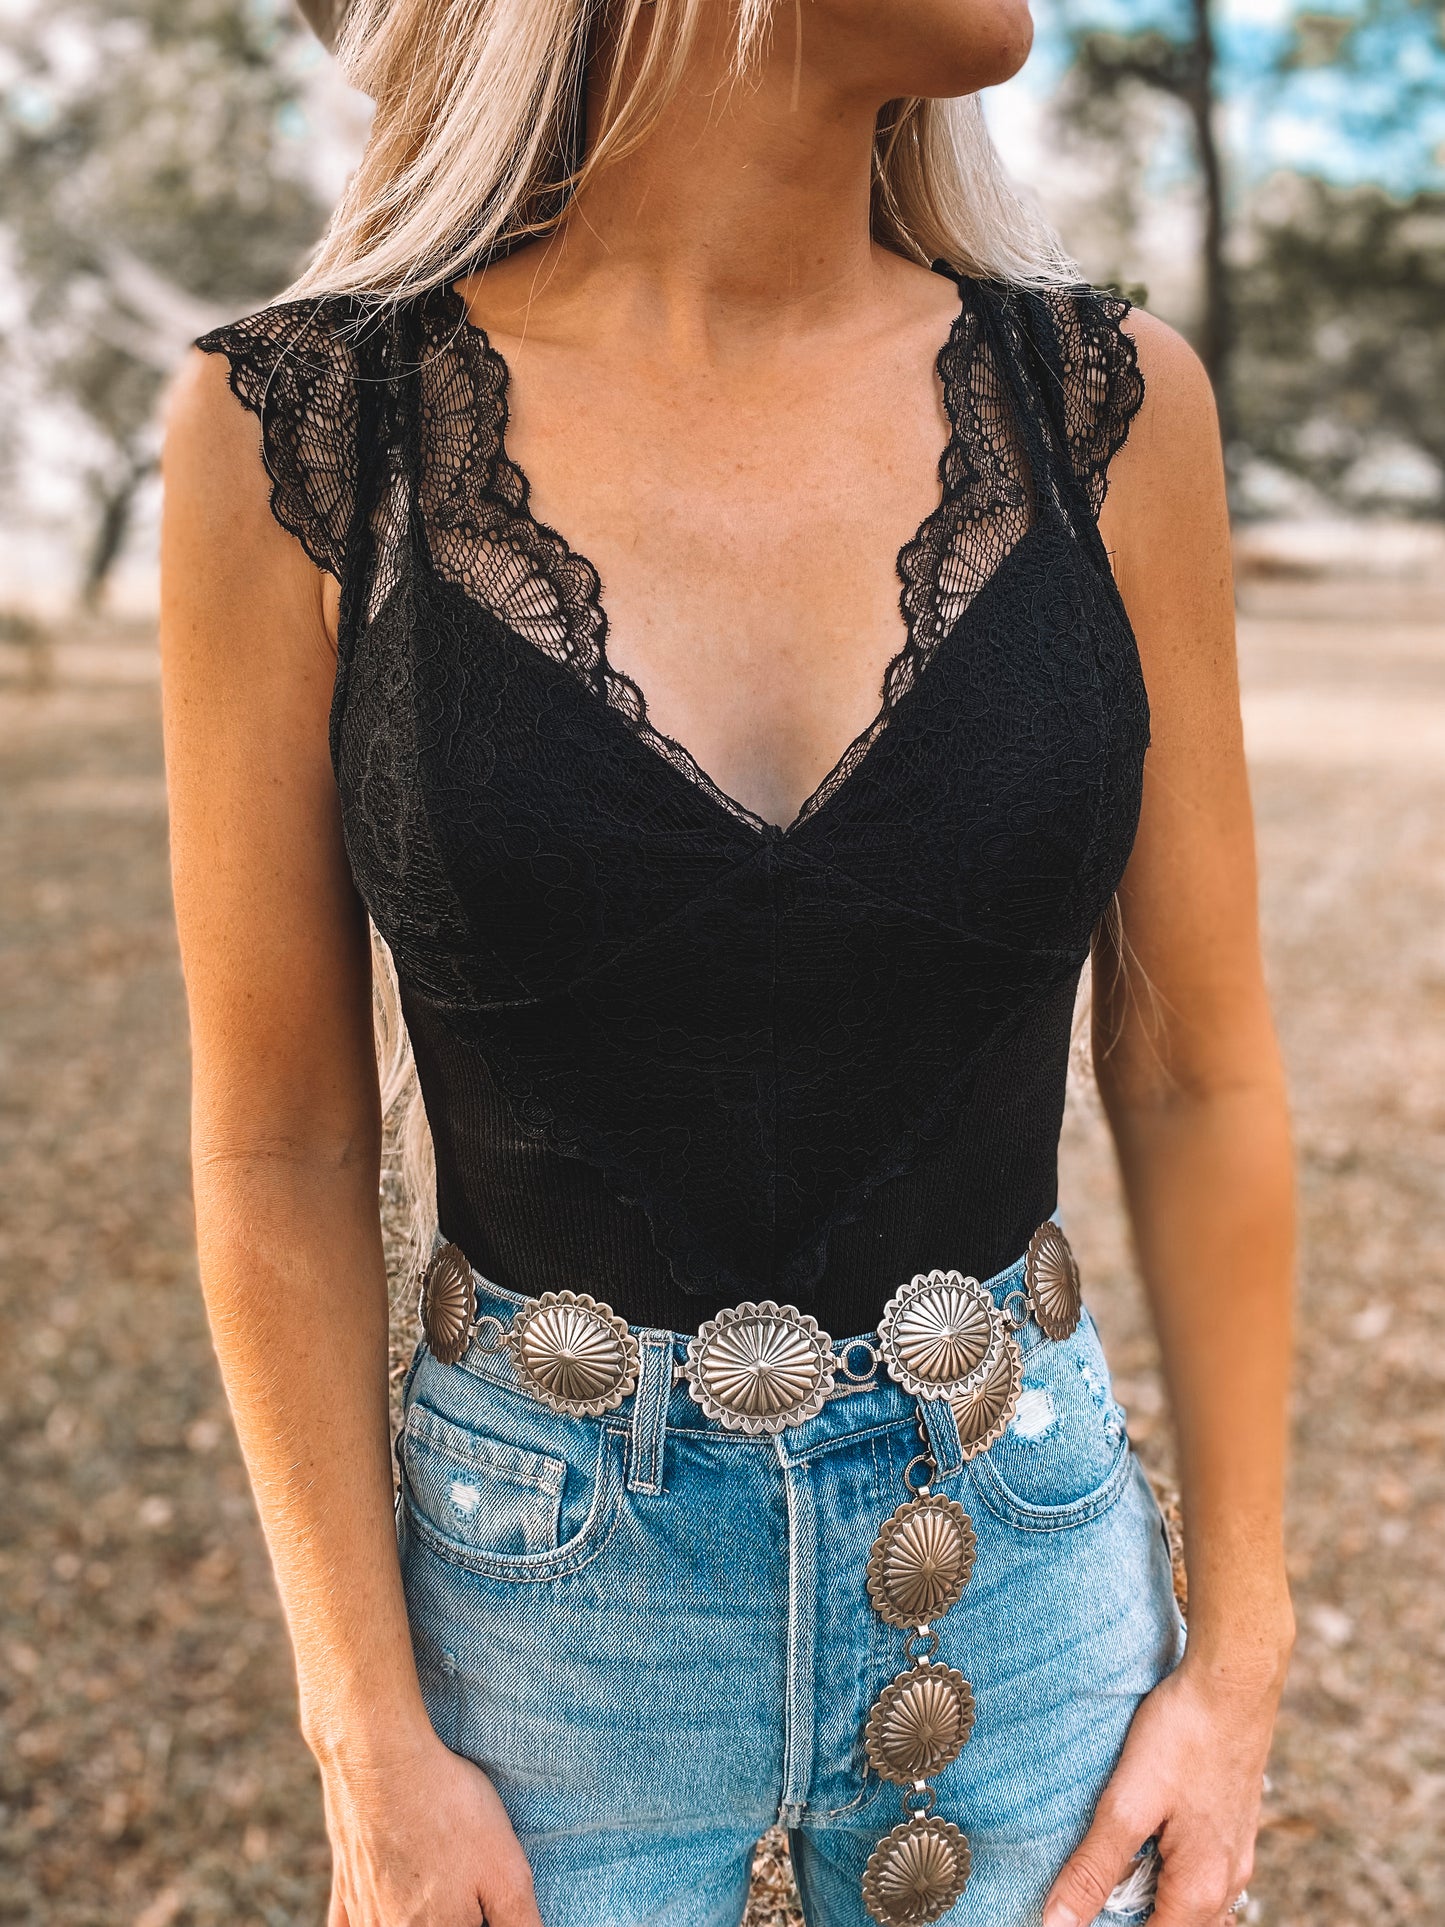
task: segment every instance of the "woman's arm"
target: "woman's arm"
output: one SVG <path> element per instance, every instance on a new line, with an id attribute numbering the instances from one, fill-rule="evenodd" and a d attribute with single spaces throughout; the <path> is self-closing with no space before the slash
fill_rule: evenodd
<path id="1" fill-rule="evenodd" d="M 414 1667 L 396 1552 L 387 1406 L 387 1299 L 378 1214 L 380 1119 L 371 1021 L 368 930 L 344 857 L 326 729 L 334 673 L 334 586 L 271 517 L 256 424 L 230 395 L 222 362 L 195 354 L 173 391 L 164 461 L 162 656 L 174 889 L 192 1029 L 194 1180 L 201 1273 L 218 1358 L 260 1511 L 295 1651 L 303 1730 L 321 1766 L 336 1867 L 331 1927 L 474 1927 L 482 1900 L 495 1927 L 539 1927 L 526 1862 L 486 1777 L 442 1748 L 427 1718 Z"/>
<path id="2" fill-rule="evenodd" d="M 1177 1427 L 1190 1585 L 1188 1654 L 1178 1671 L 1143 1704 L 1092 1829 L 1054 1886 L 1046 1927 L 1092 1921 L 1143 1838 L 1157 1834 L 1164 1862 L 1154 1927 L 1212 1927 L 1249 1877 L 1265 1759 L 1293 1632 L 1281 1535 L 1293 1258 L 1293 1188 L 1285 1089 L 1259 958 L 1253 832 L 1239 717 L 1229 533 L 1218 432 L 1208 379 L 1190 350 L 1161 323 L 1141 314 L 1131 319 L 1148 395 L 1115 465 L 1102 526 L 1141 652 L 1153 720 L 1139 836 L 1119 897 L 1123 951 L 1106 935 L 1095 946 L 1094 1050 L 1097 1079 L 1113 1134 Z"/>

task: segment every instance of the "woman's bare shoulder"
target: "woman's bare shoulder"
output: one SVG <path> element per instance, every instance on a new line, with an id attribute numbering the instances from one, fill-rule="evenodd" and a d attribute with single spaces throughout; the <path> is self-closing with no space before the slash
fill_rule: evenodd
<path id="1" fill-rule="evenodd" d="M 1119 324 L 1133 344 L 1143 385 L 1143 399 L 1119 461 L 1121 472 L 1131 448 L 1137 465 L 1141 455 L 1150 465 L 1180 459 L 1201 444 L 1217 443 L 1219 431 L 1217 410 L 1211 380 L 1199 355 L 1180 332 L 1149 311 L 1134 306 Z"/>
<path id="2" fill-rule="evenodd" d="M 271 669 L 284 676 L 300 657 L 314 662 L 317 646 L 333 657 L 337 588 L 276 512 L 276 483 L 264 458 L 261 423 L 233 392 L 225 360 L 193 348 L 173 378 L 166 400 L 161 466 L 164 496 L 161 557 L 163 609 L 172 615 L 182 612 L 191 644 L 231 671 L 244 664 L 253 679 L 274 653 Z"/>
<path id="3" fill-rule="evenodd" d="M 209 583 L 211 597 L 223 606 L 252 607 L 260 597 L 325 641 L 328 652 L 335 653 L 345 512 L 336 506 L 333 476 L 330 506 L 323 508 L 300 469 L 290 466 L 263 414 L 236 393 L 235 367 L 224 355 L 193 347 L 172 380 L 165 407 L 162 470 L 165 504 L 163 573 L 192 595 Z M 341 467 L 346 451 L 336 449 L 336 468 Z"/>
<path id="4" fill-rule="evenodd" d="M 1151 314 L 1133 309 L 1123 324 L 1136 345 L 1145 393 L 1130 432 L 1112 467 L 1099 524 L 1137 640 L 1151 703 L 1154 765 L 1189 742 L 1202 754 L 1238 759 L 1238 701 L 1235 676 L 1230 524 L 1218 416 L 1210 379 L 1199 356 L 1181 334 Z"/>
<path id="5" fill-rule="evenodd" d="M 170 509 L 232 543 L 242 542 L 268 548 L 285 538 L 271 511 L 272 482 L 264 461 L 260 423 L 233 392 L 228 364 L 222 357 L 192 347 L 173 379 L 165 401 L 162 464 Z"/>
<path id="6" fill-rule="evenodd" d="M 1181 542 L 1180 556 L 1227 539 L 1227 507 L 1218 411 L 1210 378 L 1198 354 L 1178 330 L 1144 310 L 1135 308 L 1121 322 L 1136 352 L 1144 393 L 1125 440 L 1110 466 L 1107 493 L 1099 518 L 1105 541 L 1119 563 L 1135 565 L 1162 542 Z"/>
<path id="7" fill-rule="evenodd" d="M 271 536 L 268 519 L 304 550 L 313 565 L 340 580 L 356 496 L 360 399 L 356 304 L 341 296 L 279 303 L 224 325 L 201 338 L 174 380 L 167 413 L 166 464 L 171 474 L 185 470 L 190 510 L 231 521 L 235 531 L 263 543 Z"/>

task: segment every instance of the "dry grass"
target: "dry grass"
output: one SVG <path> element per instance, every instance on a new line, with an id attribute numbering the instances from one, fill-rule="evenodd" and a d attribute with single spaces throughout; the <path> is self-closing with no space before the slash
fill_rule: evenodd
<path id="1" fill-rule="evenodd" d="M 0 1002 L 0 1323 L 0 1414 L 7 1475 L 0 1490 L 0 1918 L 33 1927 L 306 1927 L 323 1919 L 326 1860 L 315 1781 L 295 1731 L 287 1651 L 195 1291 L 185 1160 L 184 1023 L 167 894 L 155 692 L 145 638 L 106 636 L 33 658 L 24 643 L 0 647 Z M 1270 960 L 1299 1115 L 1305 1235 L 1292 1556 L 1303 1635 L 1276 1748 L 1253 1918 L 1274 1927 L 1435 1927 L 1445 1886 L 1445 1638 L 1439 1606 L 1445 1563 L 1445 832 L 1445 627 L 1439 602 L 1362 585 L 1276 583 L 1252 591 L 1244 634 Z M 1066 1126 L 1066 1204 L 1138 1447 L 1157 1468 L 1167 1452 L 1153 1348 L 1132 1286 L 1107 1146 L 1087 1101 Z M 768 1850 L 759 1859 L 753 1927 L 792 1923 L 785 1865 Z"/>

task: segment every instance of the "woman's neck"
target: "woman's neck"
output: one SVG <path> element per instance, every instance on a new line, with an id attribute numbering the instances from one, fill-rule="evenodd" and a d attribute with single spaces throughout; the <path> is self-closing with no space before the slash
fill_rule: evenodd
<path id="1" fill-rule="evenodd" d="M 556 236 L 488 272 L 485 306 L 508 332 L 527 333 L 519 311 L 546 328 L 544 310 L 561 320 L 583 294 L 644 329 L 651 340 L 679 359 L 750 353 L 760 333 L 810 332 L 857 303 L 880 274 L 903 265 L 881 255 L 869 236 L 872 151 L 878 102 L 849 94 L 795 47 L 793 8 L 784 5 L 770 45 L 739 79 L 733 70 L 727 7 L 698 35 L 679 86 L 644 141 L 585 180 Z M 606 79 L 595 77 L 588 91 L 589 125 L 600 119 Z"/>

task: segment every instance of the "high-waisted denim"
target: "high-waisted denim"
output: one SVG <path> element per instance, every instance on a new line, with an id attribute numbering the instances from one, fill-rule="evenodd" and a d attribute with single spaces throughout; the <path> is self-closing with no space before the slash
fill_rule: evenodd
<path id="1" fill-rule="evenodd" d="M 472 1347 L 454 1367 L 419 1349 L 406 1384 L 398 1526 L 406 1595 L 423 1692 L 438 1735 L 492 1777 L 529 1859 L 544 1927 L 737 1927 L 745 1907 L 754 1842 L 776 1820 L 785 1827 L 809 1927 L 868 1927 L 859 1881 L 871 1848 L 903 1817 L 898 1788 L 867 1769 L 861 1734 L 874 1697 L 903 1666 L 902 1639 L 870 1606 L 865 1562 L 879 1525 L 907 1495 L 902 1473 L 920 1449 L 920 1412 L 938 1468 L 932 1486 L 963 1504 L 977 1532 L 977 1561 L 961 1602 L 937 1624 L 939 1657 L 972 1681 L 978 1720 L 959 1757 L 936 1777 L 937 1812 L 968 1834 L 974 1871 L 948 1927 L 1027 1927 L 1090 1818 L 1140 1700 L 1180 1659 L 1183 1639 L 1160 1512 L 1131 1450 L 1089 1313 L 1069 1340 L 1051 1343 L 1032 1322 L 1021 1330 L 1025 1386 L 1011 1427 L 991 1449 L 963 1465 L 948 1405 L 915 1400 L 886 1376 L 775 1437 L 746 1437 L 709 1421 L 674 1374 L 686 1336 L 634 1327 L 643 1359 L 636 1392 L 597 1420 L 558 1416 L 523 1391 L 509 1354 Z M 509 1319 L 518 1299 L 480 1284 L 478 1310 Z M 1146 1919 L 1148 1903 L 1099 1916 L 1113 1927 Z M 989 1282 L 1000 1304 L 1021 1277 L 1018 1265 Z"/>

